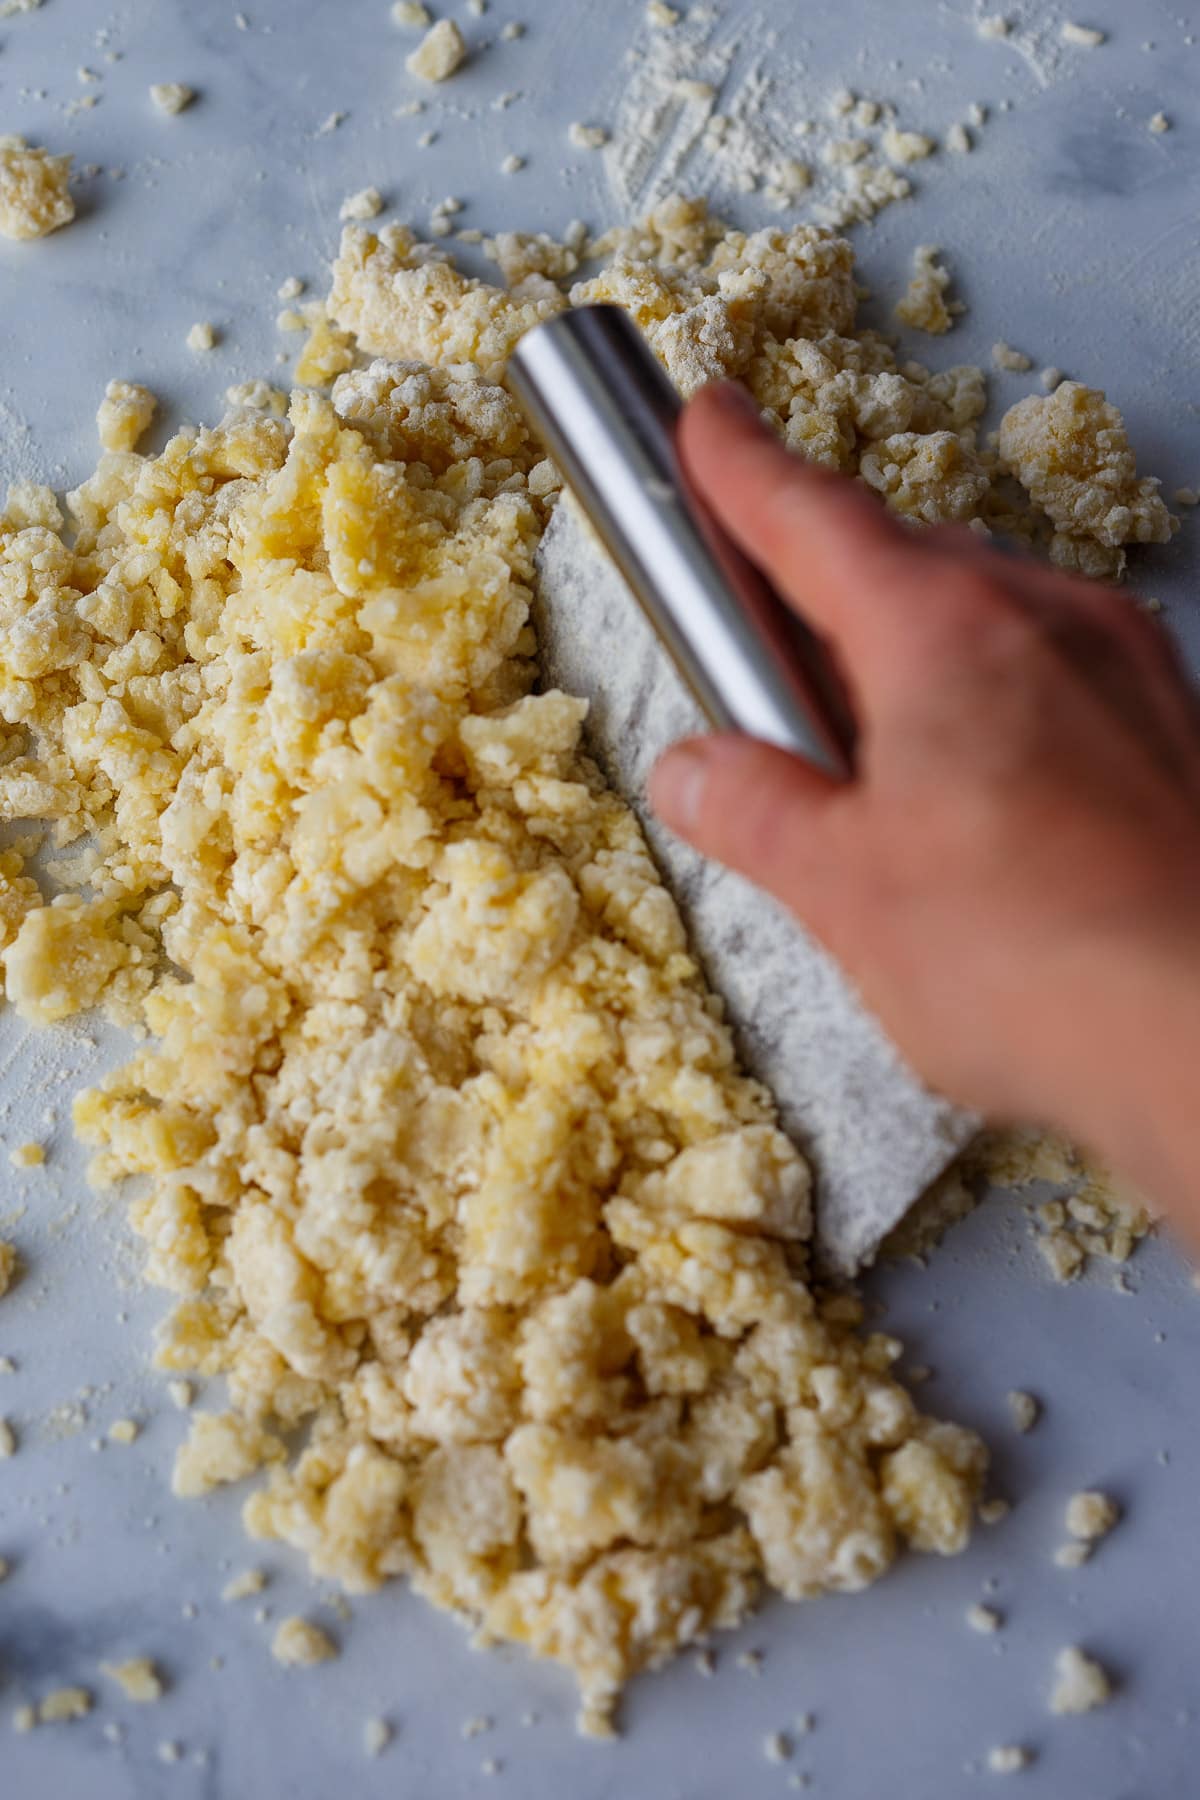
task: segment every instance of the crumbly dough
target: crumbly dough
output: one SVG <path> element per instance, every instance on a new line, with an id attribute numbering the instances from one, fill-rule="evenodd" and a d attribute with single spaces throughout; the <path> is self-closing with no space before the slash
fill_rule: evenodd
<path id="1" fill-rule="evenodd" d="M 1008 1404 L 1014 1427 L 1019 1433 L 1027 1433 L 1033 1429 L 1041 1414 L 1041 1404 L 1035 1396 L 1025 1390 L 1011 1390 L 1007 1397 Z"/>
<path id="2" fill-rule="evenodd" d="M 305 1667 L 312 1666 L 336 1657 L 337 1647 L 324 1631 L 299 1615 L 292 1615 L 280 1623 L 272 1639 L 271 1654 L 277 1662 L 290 1667 Z"/>
<path id="3" fill-rule="evenodd" d="M 1027 1747 L 1016 1745 L 994 1746 L 988 1753 L 987 1764 L 989 1772 L 999 1774 L 1011 1774 L 1021 1772 L 1031 1766 L 1034 1760 L 1033 1754 Z"/>
<path id="4" fill-rule="evenodd" d="M 582 702 L 534 690 L 537 650 L 527 624 L 535 550 L 559 483 L 499 380 L 518 336 L 565 305 L 576 250 L 512 239 L 513 287 L 472 280 L 399 225 L 346 229 L 327 304 L 313 306 L 299 378 L 335 388 L 294 395 L 286 421 L 243 405 L 214 429 L 181 431 L 156 459 L 115 451 L 67 501 L 69 531 L 46 490 L 16 490 L 0 525 L 0 714 L 16 740 L 0 774 L 0 813 L 49 821 L 65 890 L 47 906 L 13 850 L 0 859 L 0 929 L 9 996 L 34 1023 L 97 1005 L 152 1035 L 75 1108 L 97 1183 L 147 1176 L 133 1210 L 150 1277 L 179 1298 L 157 1357 L 168 1374 L 226 1378 L 228 1411 L 195 1413 L 173 1477 L 180 1496 L 260 1474 L 243 1507 L 250 1533 L 298 1545 L 319 1574 L 360 1592 L 402 1573 L 428 1598 L 575 1670 L 589 1729 L 604 1730 L 624 1679 L 747 1613 L 765 1581 L 792 1598 L 865 1587 L 905 1547 L 950 1554 L 966 1543 L 986 1457 L 973 1433 L 923 1416 L 891 1372 L 901 1346 L 861 1327 L 859 1303 L 809 1288 L 810 1176 L 761 1087 L 745 1076 L 634 821 L 581 750 Z M 990 517 L 992 472 L 975 438 L 986 386 L 975 368 L 930 374 L 858 326 L 850 246 L 818 228 L 729 233 L 697 203 L 676 199 L 609 243 L 610 265 L 569 294 L 627 306 L 684 393 L 718 374 L 744 379 L 782 437 L 820 462 L 859 475 L 913 522 Z M 313 1627 L 281 1626 L 282 1651 Z"/>
<path id="5" fill-rule="evenodd" d="M 19 135 L 2 135 L 0 139 L 0 234 L 17 241 L 40 237 L 69 223 L 75 216 L 74 202 L 68 189 L 72 155 L 54 155 L 42 148 L 30 145 Z"/>
<path id="6" fill-rule="evenodd" d="M 0 1239 L 0 1297 L 4 1296 L 8 1291 L 17 1268 L 18 1254 L 15 1246 L 9 1241 Z"/>
<path id="7" fill-rule="evenodd" d="M 343 220 L 366 221 L 375 217 L 381 212 L 384 202 L 379 190 L 371 185 L 348 195 L 342 202 L 338 216 Z"/>
<path id="8" fill-rule="evenodd" d="M 1056 1681 L 1050 1696 L 1050 1708 L 1056 1714 L 1080 1714 L 1102 1707 L 1112 1696 L 1112 1682 L 1101 1665 L 1078 1646 L 1069 1646 L 1060 1651 L 1055 1661 Z"/>
<path id="9" fill-rule="evenodd" d="M 196 90 L 184 83 L 178 82 L 153 83 L 149 89 L 149 96 L 153 105 L 161 112 L 169 117 L 177 115 L 190 105 L 196 96 Z"/>
<path id="10" fill-rule="evenodd" d="M 1121 1514 L 1119 1505 L 1108 1495 L 1096 1490 L 1086 1490 L 1075 1494 L 1068 1502 L 1065 1515 L 1066 1527 L 1072 1538 L 1093 1544 L 1108 1534 L 1119 1522 Z"/>
<path id="11" fill-rule="evenodd" d="M 199 353 L 210 351 L 215 347 L 217 340 L 216 328 L 210 321 L 197 321 L 190 327 L 185 340 L 188 348 L 194 352 Z"/>
<path id="12" fill-rule="evenodd" d="M 0 1415 L 0 1459 L 7 1459 L 15 1455 L 17 1448 L 17 1441 L 15 1433 L 8 1420 Z"/>
<path id="13" fill-rule="evenodd" d="M 107 385 L 96 418 L 99 441 L 104 450 L 114 452 L 132 451 L 150 424 L 157 409 L 157 398 L 153 392 L 140 384 L 111 379 Z"/>
<path id="14" fill-rule="evenodd" d="M 80 1686 L 65 1686 L 49 1693 L 36 1707 L 36 1721 L 41 1724 L 73 1722 L 87 1715 L 91 1710 L 94 1698 L 88 1690 Z"/>
<path id="15" fill-rule="evenodd" d="M 467 55 L 467 45 L 457 24 L 450 19 L 442 18 L 432 25 L 417 48 L 406 59 L 406 67 L 410 73 L 428 82 L 440 82 L 448 78 L 461 66 Z"/>
<path id="16" fill-rule="evenodd" d="M 11 1167 L 24 1170 L 40 1167 L 46 1162 L 46 1153 L 43 1145 L 35 1141 L 27 1141 L 13 1148 L 8 1155 Z"/>
<path id="17" fill-rule="evenodd" d="M 145 1657 L 134 1657 L 118 1663 L 107 1662 L 100 1664 L 101 1672 L 119 1685 L 128 1700 L 142 1704 L 155 1702 L 162 1698 L 165 1691 L 165 1682 L 152 1660 Z"/>
<path id="18" fill-rule="evenodd" d="M 961 303 L 947 300 L 946 295 L 951 283 L 950 273 L 938 260 L 942 253 L 936 245 L 922 245 L 915 250 L 913 258 L 913 275 L 906 293 L 896 307 L 896 315 L 903 323 L 931 335 L 943 335 L 949 331 L 964 309 Z"/>

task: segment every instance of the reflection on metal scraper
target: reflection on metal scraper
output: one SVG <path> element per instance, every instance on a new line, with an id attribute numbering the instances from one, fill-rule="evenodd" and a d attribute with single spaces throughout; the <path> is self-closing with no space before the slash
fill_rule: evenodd
<path id="1" fill-rule="evenodd" d="M 774 1091 L 785 1127 L 811 1156 L 817 1171 L 817 1236 L 823 1259 L 836 1271 L 847 1274 L 871 1260 L 882 1239 L 978 1129 L 978 1121 L 928 1092 L 908 1070 L 833 961 L 778 904 L 735 874 L 704 859 L 665 830 L 645 806 L 646 778 L 656 757 L 671 741 L 706 730 L 705 721 L 626 585 L 569 497 L 562 498 L 541 543 L 535 615 L 545 683 L 590 700 L 589 747 L 609 778 L 639 814 L 660 867 L 678 901 L 708 977 L 725 1002 L 747 1066 Z"/>

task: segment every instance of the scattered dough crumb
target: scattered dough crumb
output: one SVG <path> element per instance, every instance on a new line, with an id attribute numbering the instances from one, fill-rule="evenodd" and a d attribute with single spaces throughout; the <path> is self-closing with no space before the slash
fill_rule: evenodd
<path id="1" fill-rule="evenodd" d="M 955 318 L 964 311 L 962 303 L 945 299 L 952 280 L 948 270 L 937 261 L 942 252 L 936 245 L 921 245 L 914 251 L 913 260 L 914 273 L 907 291 L 896 307 L 896 315 L 903 323 L 931 335 L 943 335 L 951 329 Z"/>
<path id="2" fill-rule="evenodd" d="M 33 1730 L 37 1722 L 37 1711 L 33 1705 L 26 1703 L 17 1707 L 12 1714 L 12 1728 L 19 1733 L 27 1733 Z"/>
<path id="3" fill-rule="evenodd" d="M 224 390 L 227 404 L 238 407 L 246 407 L 256 411 L 269 412 L 274 418 L 283 418 L 287 410 L 288 396 L 283 390 L 273 386 L 260 377 L 231 385 Z"/>
<path id="4" fill-rule="evenodd" d="M 965 1616 L 968 1626 L 974 1631 L 981 1634 L 993 1634 L 999 1631 L 1003 1622 L 1002 1616 L 996 1609 L 977 1603 L 969 1608 Z"/>
<path id="5" fill-rule="evenodd" d="M 973 141 L 966 125 L 960 122 L 956 122 L 948 129 L 945 140 L 947 149 L 957 154 L 969 154 L 973 149 Z"/>
<path id="6" fill-rule="evenodd" d="M 602 148 L 609 140 L 609 133 L 604 127 L 574 121 L 568 128 L 568 139 L 573 147 L 593 150 Z"/>
<path id="7" fill-rule="evenodd" d="M 1120 1519 L 1120 1508 L 1110 1496 L 1094 1489 L 1077 1492 L 1069 1501 L 1065 1515 L 1066 1528 L 1073 1538 L 1091 1543 L 1099 1541 L 1113 1529 Z"/>
<path id="8" fill-rule="evenodd" d="M 15 1273 L 18 1259 L 16 1247 L 9 1241 L 0 1239 L 0 1298 L 8 1291 Z"/>
<path id="9" fill-rule="evenodd" d="M 186 337 L 187 347 L 194 352 L 205 352 L 213 349 L 217 341 L 216 329 L 210 321 L 198 321 L 191 326 Z"/>
<path id="10" fill-rule="evenodd" d="M 1065 377 L 1062 370 L 1054 366 L 1048 366 L 1041 371 L 1039 379 L 1044 390 L 1049 393 L 1055 391 L 1062 383 Z"/>
<path id="11" fill-rule="evenodd" d="M 165 1764 L 172 1765 L 181 1761 L 183 1754 L 183 1747 L 179 1742 L 172 1740 L 162 1740 L 156 1747 L 156 1754 L 159 1760 Z"/>
<path id="12" fill-rule="evenodd" d="M 1092 1543 L 1085 1541 L 1073 1541 L 1060 1546 L 1055 1553 L 1054 1560 L 1057 1566 L 1068 1569 L 1078 1569 L 1091 1559 Z"/>
<path id="13" fill-rule="evenodd" d="M 35 1141 L 28 1141 L 11 1149 L 8 1162 L 16 1169 L 29 1169 L 41 1166 L 46 1162 L 45 1146 Z"/>
<path id="14" fill-rule="evenodd" d="M 925 159 L 932 155 L 937 147 L 935 141 L 924 134 L 900 129 L 891 124 L 882 135 L 881 145 L 884 155 L 893 163 L 908 165 Z"/>
<path id="15" fill-rule="evenodd" d="M 138 1703 L 150 1703 L 159 1700 L 165 1691 L 165 1683 L 152 1661 L 144 1657 L 136 1657 L 117 1663 L 105 1662 L 100 1665 L 101 1671 L 120 1686 L 129 1700 Z"/>
<path id="16" fill-rule="evenodd" d="M 393 1729 L 387 1721 L 379 1716 L 366 1719 L 363 1728 L 363 1745 L 365 1753 L 369 1756 L 374 1757 L 380 1756 L 393 1737 Z"/>
<path id="17" fill-rule="evenodd" d="M 1021 1772 L 1030 1767 L 1034 1760 L 1033 1753 L 1026 1747 L 1014 1745 L 993 1747 L 988 1753 L 987 1764 L 989 1771 L 998 1774 L 1011 1774 Z"/>
<path id="18" fill-rule="evenodd" d="M 396 0 L 391 9 L 391 16 L 394 23 L 404 28 L 427 29 L 432 23 L 432 16 L 427 7 L 418 0 Z"/>
<path id="19" fill-rule="evenodd" d="M 157 408 L 157 398 L 151 390 L 139 384 L 112 379 L 107 385 L 96 418 L 99 440 L 104 449 L 110 451 L 132 451 L 150 423 Z"/>
<path id="20" fill-rule="evenodd" d="M 1081 1714 L 1104 1706 L 1112 1696 L 1112 1683 L 1104 1668 L 1077 1645 L 1060 1650 L 1055 1663 L 1057 1679 L 1050 1696 L 1051 1710 L 1056 1714 Z"/>
<path id="21" fill-rule="evenodd" d="M 123 1418 L 115 1421 L 109 1426 L 107 1434 L 110 1441 L 120 1445 L 130 1445 L 135 1441 L 139 1434 L 140 1427 L 135 1420 L 128 1418 Z"/>
<path id="22" fill-rule="evenodd" d="M 185 1410 L 192 1405 L 195 1395 L 194 1386 L 188 1381 L 180 1379 L 170 1381 L 167 1385 L 168 1394 L 174 1406 L 180 1410 Z"/>
<path id="23" fill-rule="evenodd" d="M 767 1734 L 763 1741 L 763 1753 L 767 1761 L 777 1764 L 781 1764 L 789 1760 L 792 1753 L 792 1744 L 785 1733 L 778 1731 Z"/>
<path id="24" fill-rule="evenodd" d="M 324 1631 L 299 1615 L 292 1615 L 280 1623 L 272 1640 L 271 1653 L 276 1661 L 288 1667 L 313 1666 L 337 1656 L 337 1647 Z"/>
<path id="25" fill-rule="evenodd" d="M 11 1457 L 15 1454 L 17 1447 L 17 1440 L 13 1429 L 9 1421 L 0 1415 L 0 1459 L 6 1459 Z"/>
<path id="26" fill-rule="evenodd" d="M 1159 135 L 1167 133 L 1171 128 L 1171 121 L 1164 111 L 1159 111 L 1150 118 L 1148 129 L 1153 133 Z"/>
<path id="27" fill-rule="evenodd" d="M 511 175 L 521 171 L 526 165 L 525 158 L 517 154 L 509 154 L 501 162 L 499 166 L 501 174 Z"/>
<path id="28" fill-rule="evenodd" d="M 406 59 L 406 67 L 410 73 L 428 82 L 440 82 L 451 76 L 463 63 L 467 55 L 467 46 L 459 27 L 451 20 L 443 18 L 433 24 L 419 46 Z"/>
<path id="29" fill-rule="evenodd" d="M 16 240 L 29 240 L 43 236 L 69 223 L 75 217 L 75 206 L 68 189 L 72 155 L 54 155 L 42 148 L 29 145 L 18 135 L 0 135 L 0 235 Z"/>
<path id="30" fill-rule="evenodd" d="M 1094 48 L 1103 45 L 1106 41 L 1107 34 L 1102 30 L 1065 20 L 1062 25 L 1060 34 L 1063 41 L 1068 44 L 1079 47 Z"/>
<path id="31" fill-rule="evenodd" d="M 52 1692 L 41 1701 L 37 1709 L 37 1721 L 43 1724 L 75 1721 L 90 1713 L 94 1698 L 87 1689 L 79 1686 L 66 1686 Z"/>
<path id="32" fill-rule="evenodd" d="M 679 24 L 682 15 L 679 9 L 666 3 L 666 0 L 648 0 L 645 11 L 646 17 L 650 24 L 661 29 L 670 29 Z"/>
<path id="33" fill-rule="evenodd" d="M 996 14 L 986 16 L 980 19 L 977 26 L 978 35 L 987 40 L 996 41 L 1006 39 L 1011 33 L 1011 22 L 1005 15 Z"/>
<path id="34" fill-rule="evenodd" d="M 233 1578 L 222 1588 L 221 1597 L 224 1602 L 230 1603 L 259 1594 L 266 1588 L 268 1579 L 266 1574 L 261 1568 L 249 1568 Z"/>
<path id="35" fill-rule="evenodd" d="M 344 221 L 366 221 L 375 217 L 382 211 L 384 203 L 383 198 L 378 189 L 373 186 L 369 186 L 347 196 L 343 201 L 339 211 L 339 218 Z"/>
<path id="36" fill-rule="evenodd" d="M 149 89 L 149 96 L 154 106 L 165 115 L 176 116 L 192 103 L 196 96 L 196 91 L 188 85 L 180 82 L 154 83 Z"/>
<path id="37" fill-rule="evenodd" d="M 11 1571 L 11 1566 L 9 1561 L 6 1557 L 0 1556 L 0 1581 L 6 1580 Z"/>
<path id="38" fill-rule="evenodd" d="M 306 283 L 302 278 L 293 275 L 286 278 L 279 286 L 277 290 L 277 298 L 284 301 L 289 301 L 299 297 L 305 290 Z"/>
<path id="39" fill-rule="evenodd" d="M 994 366 L 1003 371 L 1015 373 L 1025 373 L 1032 369 L 1033 361 L 1029 356 L 1015 349 L 1003 341 L 998 341 L 992 347 L 991 355 Z"/>
<path id="40" fill-rule="evenodd" d="M 460 1735 L 465 1740 L 470 1740 L 484 1734 L 492 1728 L 493 1720 L 489 1715 L 475 1715 L 464 1720 L 460 1729 Z"/>
<path id="41" fill-rule="evenodd" d="M 1003 1498 L 994 1498 L 981 1504 L 978 1509 L 978 1515 L 982 1523 L 988 1527 L 1002 1522 L 1009 1514 L 1011 1510 L 1011 1503 Z"/>
<path id="42" fill-rule="evenodd" d="M 1030 1393 L 1020 1390 L 1011 1390 L 1006 1398 L 1014 1426 L 1018 1432 L 1026 1433 L 1033 1429 L 1041 1414 L 1041 1405 L 1037 1398 Z"/>

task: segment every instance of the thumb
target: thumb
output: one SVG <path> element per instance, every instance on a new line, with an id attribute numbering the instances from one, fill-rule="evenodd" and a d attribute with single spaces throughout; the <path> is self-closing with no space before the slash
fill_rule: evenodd
<path id="1" fill-rule="evenodd" d="M 819 930 L 822 911 L 821 894 L 838 868 L 830 840 L 833 815 L 844 795 L 843 787 L 788 753 L 744 736 L 714 735 L 684 741 L 671 747 L 656 764 L 649 783 L 650 802 L 666 824 L 700 851 L 754 881 Z"/>

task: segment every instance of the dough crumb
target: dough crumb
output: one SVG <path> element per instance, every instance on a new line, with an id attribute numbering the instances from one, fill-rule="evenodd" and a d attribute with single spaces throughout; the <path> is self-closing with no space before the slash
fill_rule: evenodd
<path id="1" fill-rule="evenodd" d="M 100 1664 L 101 1672 L 119 1685 L 128 1699 L 141 1704 L 157 1702 L 165 1693 L 165 1684 L 161 1675 L 152 1661 L 144 1657 L 136 1657 L 118 1663 L 108 1662 Z"/>
<path id="2" fill-rule="evenodd" d="M 945 140 L 947 149 L 957 154 L 969 154 L 973 150 L 974 144 L 966 125 L 960 122 L 956 122 L 948 129 Z"/>
<path id="3" fill-rule="evenodd" d="M 276 1661 L 288 1667 L 309 1667 L 334 1658 L 338 1654 L 337 1647 L 324 1631 L 299 1615 L 292 1615 L 280 1623 L 272 1639 L 271 1652 Z"/>
<path id="4" fill-rule="evenodd" d="M 1026 1747 L 1014 1745 L 993 1747 L 988 1753 L 987 1765 L 990 1772 L 998 1774 L 1012 1774 L 1024 1771 L 1031 1766 L 1034 1760 L 1033 1752 Z"/>
<path id="5" fill-rule="evenodd" d="M 406 67 L 410 73 L 423 80 L 433 83 L 444 81 L 456 72 L 467 57 L 467 46 L 459 27 L 451 20 L 443 18 L 433 24 L 419 46 L 406 59 Z"/>
<path id="6" fill-rule="evenodd" d="M 16 1169 L 30 1169 L 42 1166 L 46 1160 L 45 1146 L 35 1141 L 27 1141 L 13 1148 L 9 1154 L 9 1163 Z"/>
<path id="7" fill-rule="evenodd" d="M 1091 1559 L 1093 1545 L 1086 1541 L 1072 1541 L 1061 1546 L 1055 1551 L 1054 1560 L 1057 1566 L 1066 1569 L 1078 1569 Z"/>
<path id="8" fill-rule="evenodd" d="M 930 157 L 938 147 L 933 139 L 922 133 L 903 130 L 891 124 L 882 135 L 881 145 L 884 155 L 893 163 L 909 165 Z"/>
<path id="9" fill-rule="evenodd" d="M 96 423 L 100 443 L 105 450 L 118 452 L 131 451 L 150 424 L 157 409 L 157 397 L 151 390 L 139 384 L 118 380 L 109 380 L 96 417 Z"/>
<path id="10" fill-rule="evenodd" d="M 763 1741 L 763 1754 L 767 1761 L 777 1764 L 781 1764 L 789 1760 L 792 1754 L 792 1743 L 785 1733 L 777 1731 L 767 1734 Z"/>
<path id="11" fill-rule="evenodd" d="M 1011 1390 L 1006 1398 L 1014 1427 L 1019 1433 L 1029 1433 L 1037 1423 L 1041 1415 L 1041 1404 L 1035 1396 L 1023 1390 Z"/>
<path id="12" fill-rule="evenodd" d="M 17 1441 L 15 1433 L 9 1421 L 0 1415 L 0 1459 L 7 1459 L 15 1455 L 17 1447 Z"/>
<path id="13" fill-rule="evenodd" d="M 65 1686 L 52 1692 L 41 1701 L 37 1708 L 37 1721 L 42 1724 L 70 1722 L 80 1719 L 89 1713 L 93 1704 L 93 1697 L 90 1691 L 80 1686 Z"/>
<path id="14" fill-rule="evenodd" d="M 1120 1508 L 1110 1496 L 1095 1490 L 1084 1490 L 1073 1495 L 1067 1504 L 1065 1516 L 1066 1527 L 1072 1538 L 1094 1544 L 1110 1532 L 1120 1520 Z"/>
<path id="15" fill-rule="evenodd" d="M 648 0 L 645 10 L 645 15 L 649 23 L 659 29 L 671 29 L 678 25 L 682 16 L 681 11 L 664 0 Z"/>
<path id="16" fill-rule="evenodd" d="M 1003 371 L 1015 373 L 1025 373 L 1033 368 L 1033 361 L 1028 355 L 1015 349 L 1002 340 L 995 343 L 992 347 L 991 355 L 994 366 Z"/>
<path id="17" fill-rule="evenodd" d="M 1104 1706 L 1113 1695 L 1112 1682 L 1101 1664 L 1076 1645 L 1060 1650 L 1055 1662 L 1057 1679 L 1050 1696 L 1051 1711 L 1058 1715 L 1081 1714 Z"/>
<path id="18" fill-rule="evenodd" d="M 923 245 L 914 250 L 913 261 L 914 272 L 907 291 L 896 307 L 896 315 L 905 324 L 931 335 L 943 335 L 951 330 L 955 319 L 966 309 L 958 301 L 947 301 L 946 295 L 951 283 L 950 273 L 937 259 L 943 254 L 936 245 Z"/>
<path id="19" fill-rule="evenodd" d="M 156 1754 L 159 1761 L 165 1764 L 172 1765 L 182 1761 L 183 1747 L 178 1741 L 170 1740 L 162 1740 L 156 1747 Z"/>
<path id="20" fill-rule="evenodd" d="M 7 1293 L 12 1283 L 18 1265 L 18 1255 L 15 1245 L 6 1240 L 0 1239 L 0 1298 Z"/>
<path id="21" fill-rule="evenodd" d="M 568 128 L 568 140 L 573 147 L 582 149 L 595 150 L 601 148 L 609 142 L 609 133 L 604 127 L 577 122 L 572 122 Z"/>
<path id="22" fill-rule="evenodd" d="M 1105 44 L 1107 37 L 1106 31 L 1065 20 L 1061 27 L 1060 35 L 1063 42 L 1076 47 L 1095 48 Z"/>
<path id="23" fill-rule="evenodd" d="M 225 399 L 228 405 L 268 413 L 273 417 L 282 419 L 287 412 L 288 396 L 282 389 L 274 387 L 261 377 L 231 385 L 225 389 Z"/>
<path id="24" fill-rule="evenodd" d="M 969 1608 L 965 1616 L 968 1627 L 979 1634 L 993 1634 L 999 1631 L 1003 1622 L 1002 1615 L 995 1609 L 977 1602 Z"/>
<path id="25" fill-rule="evenodd" d="M 305 290 L 306 282 L 295 274 L 286 278 L 279 286 L 277 290 L 277 298 L 283 301 L 290 301 L 300 296 Z"/>
<path id="26" fill-rule="evenodd" d="M 391 10 L 391 16 L 394 23 L 400 27 L 425 30 L 433 23 L 432 16 L 427 7 L 418 0 L 394 0 Z"/>
<path id="27" fill-rule="evenodd" d="M 233 1578 L 222 1588 L 221 1599 L 227 1603 L 232 1603 L 261 1593 L 267 1585 L 268 1579 L 266 1574 L 261 1568 L 249 1568 Z"/>
<path id="28" fill-rule="evenodd" d="M 373 1717 L 366 1720 L 363 1727 L 363 1746 L 365 1754 L 371 1757 L 379 1757 L 391 1741 L 394 1734 L 392 1726 L 382 1717 Z"/>
<path id="29" fill-rule="evenodd" d="M 27 144 L 24 137 L 0 134 L 0 234 L 14 240 L 31 240 L 45 235 L 71 222 L 75 215 L 74 202 L 68 190 L 72 158 L 70 154 L 54 155 L 43 148 Z"/>
<path id="30" fill-rule="evenodd" d="M 384 203 L 383 198 L 378 189 L 373 186 L 369 186 L 349 195 L 342 201 L 338 216 L 343 221 L 366 221 L 375 217 L 382 211 Z"/>
<path id="31" fill-rule="evenodd" d="M 1003 40 L 1009 37 L 1012 28 L 1010 20 L 1005 15 L 995 14 L 985 16 L 978 21 L 977 28 L 978 35 L 985 40 L 996 41 Z"/>
<path id="32" fill-rule="evenodd" d="M 1065 378 L 1062 370 L 1054 366 L 1048 366 L 1041 371 L 1039 377 L 1041 385 L 1046 392 L 1053 392 L 1060 386 Z"/>
<path id="33" fill-rule="evenodd" d="M 217 343 L 217 333 L 213 323 L 206 321 L 200 321 L 193 324 L 189 330 L 185 340 L 188 348 L 195 353 L 211 351 Z"/>
<path id="34" fill-rule="evenodd" d="M 1148 127 L 1151 133 L 1158 135 L 1164 134 L 1171 130 L 1172 126 L 1170 118 L 1162 110 L 1151 116 Z"/>
<path id="35" fill-rule="evenodd" d="M 178 1379 L 170 1381 L 167 1385 L 168 1394 L 174 1406 L 180 1410 L 185 1410 L 192 1405 L 195 1395 L 194 1387 L 189 1381 Z"/>
<path id="36" fill-rule="evenodd" d="M 978 1508 L 978 1515 L 982 1523 L 986 1526 L 996 1525 L 1004 1520 L 1011 1511 L 1011 1503 L 1004 1498 L 994 1498 L 981 1504 Z"/>
<path id="37" fill-rule="evenodd" d="M 111 1442 L 125 1446 L 132 1444 L 138 1438 L 140 1427 L 135 1420 L 128 1418 L 122 1418 L 115 1421 L 108 1427 L 107 1436 Z"/>
<path id="38" fill-rule="evenodd" d="M 178 82 L 154 83 L 149 89 L 149 96 L 154 106 L 162 113 L 169 116 L 177 115 L 190 105 L 196 97 L 196 90 L 186 84 Z"/>

